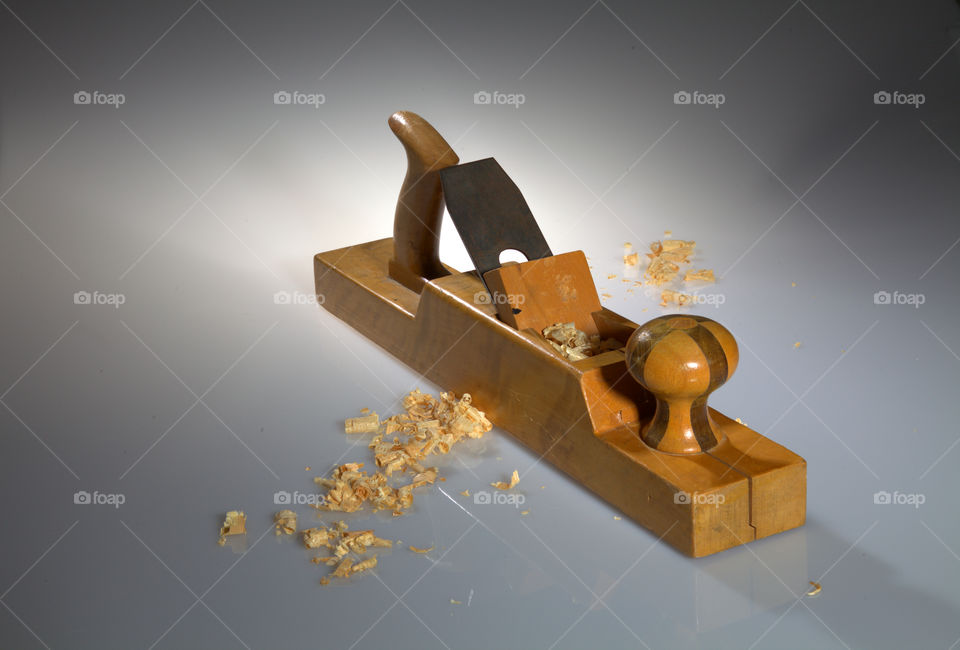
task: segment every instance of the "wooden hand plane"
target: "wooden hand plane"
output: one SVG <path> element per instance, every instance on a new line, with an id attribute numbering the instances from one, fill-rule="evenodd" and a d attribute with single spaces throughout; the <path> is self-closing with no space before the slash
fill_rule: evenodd
<path id="1" fill-rule="evenodd" d="M 659 317 L 641 326 L 601 306 L 583 251 L 552 255 L 540 233 L 529 228 L 525 202 L 499 168 L 485 160 L 464 165 L 431 124 L 412 112 L 397 112 L 387 122 L 406 150 L 408 163 L 395 214 L 393 237 L 317 254 L 314 261 L 316 289 L 321 305 L 429 380 L 459 394 L 467 391 L 493 422 L 594 493 L 686 555 L 700 557 L 802 525 L 806 517 L 806 463 L 802 457 L 707 406 L 707 397 L 733 374 L 739 358 L 735 338 L 719 323 L 698 315 L 676 314 Z M 578 330 L 615 341 L 612 349 L 575 361 L 564 359 L 543 339 L 542 329 L 559 322 L 573 322 Z M 446 204 L 477 269 L 460 273 L 439 261 L 439 233 Z M 500 265 L 498 246 L 506 243 L 526 254 L 527 262 Z M 511 237 L 511 223 L 523 223 L 523 237 Z M 500 183 L 501 192 L 488 192 L 486 183 Z"/>

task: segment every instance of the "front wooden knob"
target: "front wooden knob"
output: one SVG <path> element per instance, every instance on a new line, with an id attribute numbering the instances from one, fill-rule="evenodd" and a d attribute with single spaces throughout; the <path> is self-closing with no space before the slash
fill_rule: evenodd
<path id="1" fill-rule="evenodd" d="M 734 373 L 739 359 L 738 347 L 732 334 L 724 327 L 711 319 L 699 316 L 674 314 L 656 318 L 639 327 L 631 336 L 626 347 L 626 360 L 630 374 L 657 398 L 654 418 L 641 431 L 641 437 L 648 446 L 665 453 L 688 454 L 708 451 L 723 441 L 724 435 L 709 415 L 706 398 Z"/>

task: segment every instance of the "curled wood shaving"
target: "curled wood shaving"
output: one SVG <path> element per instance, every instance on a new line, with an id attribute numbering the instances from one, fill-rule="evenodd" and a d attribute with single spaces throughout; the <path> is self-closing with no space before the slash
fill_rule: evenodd
<path id="1" fill-rule="evenodd" d="M 224 546 L 226 536 L 239 535 L 246 533 L 245 525 L 246 521 L 246 514 L 242 511 L 230 511 L 226 513 L 225 519 L 221 527 L 218 545 Z"/>
<path id="2" fill-rule="evenodd" d="M 684 282 L 698 281 L 703 282 L 714 283 L 715 281 L 714 271 L 711 269 L 701 269 L 695 270 L 691 269 L 686 272 L 684 276 Z"/>
<path id="3" fill-rule="evenodd" d="M 511 489 L 516 486 L 519 482 L 520 478 L 517 470 L 514 470 L 509 483 L 501 481 L 496 482 L 489 484 L 498 489 L 503 490 L 507 490 Z"/>
<path id="4" fill-rule="evenodd" d="M 331 575 L 338 577 L 346 577 L 350 575 L 352 566 L 354 562 L 353 558 L 349 557 L 345 557 L 340 563 L 332 573 Z"/>
<path id="5" fill-rule="evenodd" d="M 351 567 L 351 573 L 359 573 L 370 569 L 376 567 L 378 561 L 376 555 L 369 558 L 359 562 L 355 564 Z"/>
<path id="6" fill-rule="evenodd" d="M 274 517 L 274 521 L 277 535 L 285 534 L 289 535 L 296 532 L 297 522 L 297 514 L 290 510 L 283 510 L 276 513 Z"/>
<path id="7" fill-rule="evenodd" d="M 435 547 L 433 546 L 423 549 L 410 545 L 407 547 L 413 552 L 421 554 L 426 554 L 433 550 Z"/>
<path id="8" fill-rule="evenodd" d="M 806 593 L 807 596 L 815 596 L 821 592 L 822 586 L 818 583 L 813 581 L 809 581 L 809 583 L 813 588 Z"/>
<path id="9" fill-rule="evenodd" d="M 358 433 L 372 433 L 378 430 L 380 423 L 378 414 L 374 412 L 370 415 L 352 418 L 348 418 L 345 422 L 345 433 L 351 434 Z"/>
<path id="10" fill-rule="evenodd" d="M 303 531 L 302 534 L 304 545 L 308 548 L 317 548 L 328 544 L 330 536 L 327 528 L 311 528 Z"/>

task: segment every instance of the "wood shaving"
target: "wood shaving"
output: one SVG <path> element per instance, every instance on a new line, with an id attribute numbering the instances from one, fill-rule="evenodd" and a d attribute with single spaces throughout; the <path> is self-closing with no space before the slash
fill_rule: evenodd
<path id="1" fill-rule="evenodd" d="M 684 276 L 684 282 L 690 282 L 697 281 L 711 283 L 715 283 L 715 278 L 713 269 L 701 269 L 695 270 L 691 269 L 686 272 Z"/>
<path id="2" fill-rule="evenodd" d="M 672 230 L 665 230 L 664 232 L 664 236 L 667 237 L 671 237 L 672 235 Z"/>
<path id="3" fill-rule="evenodd" d="M 451 604 L 460 605 L 462 604 L 462 602 L 451 598 L 450 601 Z"/>
<path id="4" fill-rule="evenodd" d="M 276 513 L 274 517 L 274 521 L 277 535 L 285 534 L 289 535 L 296 532 L 297 522 L 297 514 L 290 510 L 283 510 Z"/>
<path id="5" fill-rule="evenodd" d="M 813 588 L 806 593 L 807 596 L 815 596 L 821 592 L 822 586 L 818 583 L 813 581 L 809 581 L 809 583 Z"/>
<path id="6" fill-rule="evenodd" d="M 575 327 L 574 322 L 568 323 L 556 323 L 543 329 L 542 335 L 560 356 L 569 361 L 577 361 L 600 353 L 608 350 L 619 349 L 623 345 L 615 339 L 604 339 L 599 335 L 588 335 Z"/>
<path id="7" fill-rule="evenodd" d="M 376 556 L 371 557 L 355 564 L 351 568 L 351 573 L 355 574 L 364 571 L 371 569 L 377 566 L 378 560 Z"/>
<path id="8" fill-rule="evenodd" d="M 412 551 L 416 553 L 423 554 L 428 553 L 436 548 L 433 546 L 423 549 L 411 545 L 407 547 Z"/>
<path id="9" fill-rule="evenodd" d="M 226 536 L 239 535 L 246 533 L 245 525 L 246 521 L 246 514 L 242 511 L 230 511 L 226 513 L 225 519 L 221 528 L 218 544 L 222 546 L 225 544 Z"/>
<path id="10" fill-rule="evenodd" d="M 460 494 L 465 497 L 469 497 L 470 495 L 470 493 L 468 489 L 466 489 L 462 491 L 461 490 Z"/>
<path id="11" fill-rule="evenodd" d="M 348 418 L 345 422 L 345 433 L 351 434 L 358 433 L 372 433 L 378 431 L 380 424 L 378 413 L 373 413 L 369 415 L 352 418 Z"/>
<path id="12" fill-rule="evenodd" d="M 608 274 L 607 277 L 607 279 L 614 279 L 618 276 L 615 274 Z"/>
<path id="13" fill-rule="evenodd" d="M 793 346 L 795 349 L 800 348 L 802 344 L 800 341 L 798 341 L 794 343 Z"/>
<path id="14" fill-rule="evenodd" d="M 349 557 L 345 557 L 340 563 L 332 573 L 331 575 L 338 577 L 346 577 L 350 575 L 352 566 L 354 562 L 353 558 Z"/>
<path id="15" fill-rule="evenodd" d="M 509 483 L 501 481 L 496 482 L 489 484 L 498 489 L 503 490 L 507 490 L 511 489 L 516 486 L 519 482 L 520 478 L 517 470 L 514 470 Z"/>
<path id="16" fill-rule="evenodd" d="M 630 267 L 637 266 L 639 262 L 639 253 L 634 252 L 623 256 L 623 262 L 625 265 Z"/>
<path id="17" fill-rule="evenodd" d="M 520 512 L 520 514 L 523 516 L 528 515 L 530 511 L 528 510 L 525 510 Z"/>

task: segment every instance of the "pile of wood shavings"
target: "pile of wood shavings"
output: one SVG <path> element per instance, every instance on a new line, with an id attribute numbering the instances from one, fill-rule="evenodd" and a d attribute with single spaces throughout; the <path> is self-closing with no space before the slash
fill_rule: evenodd
<path id="1" fill-rule="evenodd" d="M 447 454 L 453 446 L 467 438 L 480 438 L 493 427 L 483 412 L 472 406 L 471 396 L 465 393 L 458 400 L 453 392 L 440 393 L 439 399 L 415 389 L 404 398 L 403 405 L 407 411 L 380 422 L 377 414 L 348 420 L 344 430 L 348 433 L 370 432 L 375 434 L 368 447 L 373 450 L 377 471 L 371 474 L 361 470 L 365 463 L 346 463 L 335 468 L 330 477 L 316 477 L 314 482 L 328 489 L 322 504 L 314 506 L 317 510 L 355 512 L 367 505 L 375 511 L 390 509 L 396 517 L 412 506 L 414 488 L 433 484 L 437 478 L 437 467 L 426 468 L 421 464 L 430 454 Z M 348 532 L 346 522 L 340 521 L 329 527 L 320 526 L 302 531 L 304 545 L 310 548 L 328 548 L 333 554 L 312 558 L 312 562 L 336 567 L 330 575 L 337 578 L 345 578 L 373 568 L 377 565 L 377 556 L 361 557 L 372 547 L 392 547 L 392 541 L 376 537 L 373 530 Z M 407 473 L 413 474 L 409 482 L 397 487 L 390 485 L 390 478 Z M 321 584 L 330 584 L 328 576 L 321 579 Z M 356 420 L 364 420 L 358 427 Z"/>
<path id="2" fill-rule="evenodd" d="M 378 423 L 375 436 L 368 445 L 373 451 L 377 471 L 372 474 L 361 470 L 365 463 L 349 463 L 338 466 L 329 477 L 316 477 L 315 482 L 328 490 L 323 503 L 313 507 L 320 510 L 355 512 L 368 503 L 374 511 L 389 509 L 397 517 L 413 504 L 413 489 L 434 483 L 437 478 L 437 467 L 426 468 L 421 464 L 430 454 L 447 454 L 454 444 L 466 438 L 479 438 L 493 427 L 484 413 L 471 405 L 471 395 L 466 393 L 458 400 L 453 392 L 443 392 L 438 399 L 417 389 L 407 395 L 403 402 L 406 413 L 396 415 Z M 390 485 L 388 477 L 412 471 L 412 479 L 409 483 L 395 487 Z M 356 427 L 346 426 L 347 433 L 357 432 Z"/>
<path id="3" fill-rule="evenodd" d="M 568 323 L 556 323 L 543 329 L 542 335 L 556 352 L 565 359 L 569 361 L 576 361 L 587 358 L 608 350 L 618 349 L 623 347 L 621 343 L 613 339 L 604 339 L 599 335 L 588 335 L 575 327 L 574 322 Z"/>
<path id="4" fill-rule="evenodd" d="M 332 554 L 311 558 L 311 563 L 337 567 L 329 574 L 338 578 L 344 578 L 376 567 L 378 562 L 377 555 L 364 556 L 373 547 L 390 548 L 394 545 L 392 541 L 375 536 L 373 530 L 349 532 L 347 522 L 339 521 L 328 527 L 311 528 L 301 532 L 305 547 L 313 549 L 324 547 Z M 329 584 L 329 577 L 321 578 L 321 584 Z"/>

